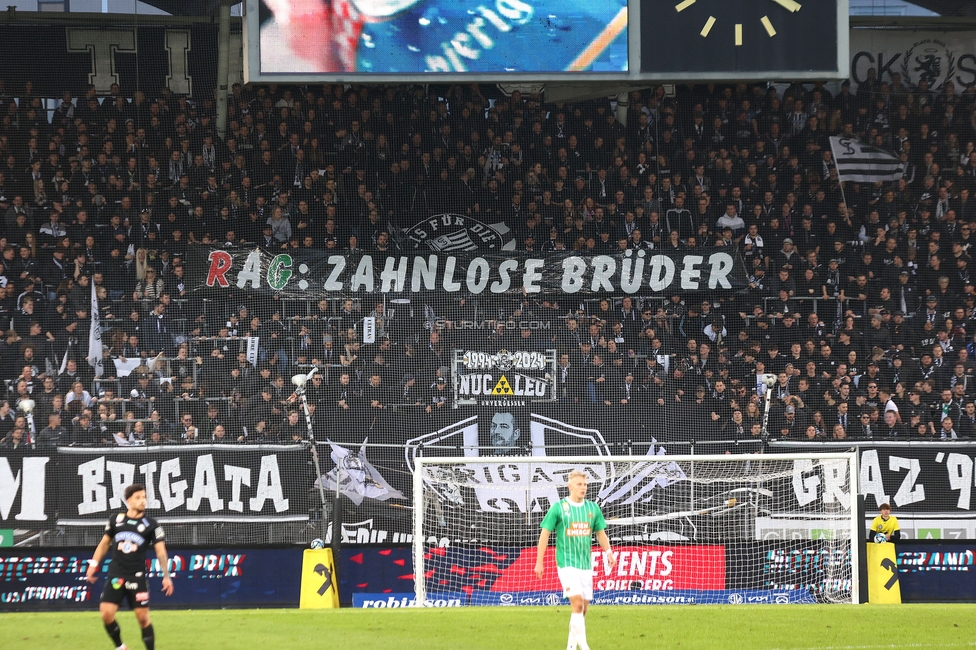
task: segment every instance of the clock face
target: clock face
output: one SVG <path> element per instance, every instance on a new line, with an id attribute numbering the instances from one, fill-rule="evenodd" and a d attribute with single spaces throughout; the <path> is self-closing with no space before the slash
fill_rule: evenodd
<path id="1" fill-rule="evenodd" d="M 641 72 L 672 75 L 680 79 L 681 73 L 754 73 L 825 72 L 836 71 L 844 66 L 838 66 L 838 7 L 847 4 L 833 0 L 641 0 Z"/>

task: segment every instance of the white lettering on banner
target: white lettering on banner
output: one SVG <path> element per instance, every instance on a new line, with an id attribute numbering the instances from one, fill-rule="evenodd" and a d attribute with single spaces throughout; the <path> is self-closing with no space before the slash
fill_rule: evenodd
<path id="1" fill-rule="evenodd" d="M 105 458 L 100 457 L 77 466 L 77 474 L 82 478 L 82 500 L 78 507 L 78 514 L 83 515 L 106 511 L 106 489 L 102 484 L 104 480 Z"/>
<path id="2" fill-rule="evenodd" d="M 561 285 L 562 291 L 570 294 L 575 293 L 583 287 L 583 273 L 587 267 L 584 259 L 576 256 L 563 259 L 563 273 Z"/>
<path id="3" fill-rule="evenodd" d="M 836 501 L 845 509 L 849 509 L 851 505 L 851 493 L 845 489 L 848 479 L 848 463 L 843 460 L 833 460 L 823 462 L 823 488 L 824 486 L 823 499 L 824 503 L 832 503 Z"/>
<path id="4" fill-rule="evenodd" d="M 481 294 L 488 285 L 490 278 L 490 266 L 487 260 L 481 257 L 477 257 L 469 264 L 466 279 L 466 287 L 469 292 L 475 295 Z"/>
<path id="5" fill-rule="evenodd" d="M 812 503 L 819 499 L 825 504 L 836 502 L 840 503 L 844 508 L 849 508 L 851 503 L 851 494 L 846 488 L 848 481 L 848 464 L 844 461 L 826 461 L 816 464 L 810 459 L 797 459 L 793 464 L 792 484 L 797 502 L 801 507 Z"/>
<path id="6" fill-rule="evenodd" d="M 904 506 L 925 500 L 924 484 L 915 485 L 921 470 L 918 459 L 903 458 L 892 455 L 889 459 L 889 469 L 894 472 L 904 469 L 909 470 L 893 498 L 896 506 Z"/>
<path id="7" fill-rule="evenodd" d="M 374 291 L 374 278 L 372 258 L 367 255 L 362 257 L 351 281 L 350 291 L 355 292 L 363 290 L 370 292 Z"/>
<path id="8" fill-rule="evenodd" d="M 267 499 L 271 499 L 276 512 L 282 512 L 287 510 L 289 506 L 289 500 L 284 498 L 276 455 L 268 455 L 261 458 L 261 464 L 257 487 L 257 495 L 249 500 L 249 509 L 254 512 L 259 512 L 264 508 L 264 504 Z"/>
<path id="9" fill-rule="evenodd" d="M 21 510 L 13 519 L 27 521 L 43 521 L 48 518 L 45 512 L 46 474 L 45 466 L 50 459 L 46 457 L 25 457 L 20 471 L 15 475 L 6 457 L 0 457 L 0 520 L 8 520 L 19 489 L 21 493 Z"/>
<path id="10" fill-rule="evenodd" d="M 865 496 L 870 495 L 874 497 L 875 501 L 874 508 L 878 507 L 883 503 L 890 502 L 890 497 L 886 494 L 884 486 L 879 458 L 877 450 L 870 449 L 862 452 L 860 462 L 860 479 L 859 479 L 861 494 Z"/>
<path id="11" fill-rule="evenodd" d="M 120 508 L 125 504 L 124 499 L 124 491 L 127 486 L 132 484 L 136 467 L 132 464 L 106 461 L 105 468 L 111 477 L 109 481 L 112 491 L 112 495 L 108 501 L 109 509 L 116 509 Z"/>
<path id="12" fill-rule="evenodd" d="M 962 454 L 950 453 L 946 463 L 950 488 L 959 491 L 959 496 L 957 502 L 957 508 L 966 510 L 970 510 L 971 504 L 971 489 L 974 483 L 974 464 L 976 460 Z M 944 454 L 939 452 L 936 457 L 937 462 L 942 462 Z"/>
<path id="13" fill-rule="evenodd" d="M 645 251 L 641 250 L 637 252 L 636 260 L 632 259 L 633 255 L 633 250 L 626 250 L 622 264 L 621 281 L 621 288 L 627 293 L 635 293 L 639 291 L 644 268 L 644 259 L 646 255 Z"/>
<path id="14" fill-rule="evenodd" d="M 448 257 L 445 264 L 443 284 L 444 290 L 450 292 L 456 292 L 460 290 L 461 286 L 459 282 L 454 281 L 454 274 L 456 270 L 457 260 L 455 257 Z"/>
<path id="15" fill-rule="evenodd" d="M 261 258 L 260 251 L 256 249 L 250 252 L 241 271 L 237 275 L 237 287 L 243 289 L 249 282 L 255 288 L 260 288 L 261 284 Z"/>
<path id="16" fill-rule="evenodd" d="M 168 55 L 169 73 L 166 78 L 166 86 L 175 94 L 192 95 L 192 80 L 188 71 L 188 57 L 191 51 L 190 42 L 190 31 L 183 29 L 166 29 L 165 34 L 165 46 Z"/>
<path id="17" fill-rule="evenodd" d="M 164 510 L 168 512 L 184 504 L 184 494 L 188 485 L 186 481 L 179 481 L 171 484 L 170 480 L 181 476 L 180 462 L 178 458 L 174 458 L 163 462 L 161 466 L 159 489 L 161 496 Z"/>
<path id="18" fill-rule="evenodd" d="M 215 469 L 212 454 L 197 456 L 192 495 L 187 501 L 187 509 L 193 511 L 198 510 L 202 499 L 208 499 L 211 512 L 222 511 L 224 502 L 219 496 Z"/>
<path id="19" fill-rule="evenodd" d="M 239 467 L 228 465 L 224 465 L 224 469 L 225 481 L 230 481 L 232 486 L 232 499 L 227 503 L 228 509 L 238 512 L 243 512 L 243 502 L 241 499 L 241 486 L 250 487 L 251 483 L 250 477 L 251 473 L 249 468 Z"/>
<path id="20" fill-rule="evenodd" d="M 689 255 L 684 258 L 683 268 L 681 274 L 681 290 L 696 290 L 700 287 L 701 269 L 697 267 L 704 261 L 704 257 L 697 255 Z"/>
<path id="21" fill-rule="evenodd" d="M 491 284 L 490 289 L 491 293 L 503 293 L 508 291 L 511 286 L 511 272 L 515 271 L 518 267 L 518 261 L 510 259 L 504 261 L 499 265 L 498 270 L 500 279 Z"/>
<path id="22" fill-rule="evenodd" d="M 610 256 L 600 255 L 592 259 L 593 271 L 591 286 L 591 291 L 595 292 L 604 291 L 613 292 L 614 288 L 610 278 L 616 270 L 616 260 Z"/>
<path id="23" fill-rule="evenodd" d="M 395 258 L 390 257 L 386 259 L 384 269 L 381 273 L 381 292 L 402 292 L 405 288 L 408 261 L 406 257 Z"/>
<path id="24" fill-rule="evenodd" d="M 804 506 L 814 502 L 818 496 L 818 488 L 821 482 L 819 476 L 814 475 L 804 476 L 805 473 L 811 472 L 814 468 L 813 460 L 808 459 L 794 460 L 792 483 L 797 501 L 800 506 Z"/>
<path id="25" fill-rule="evenodd" d="M 673 282 L 676 271 L 676 266 L 673 260 L 666 256 L 660 255 L 652 256 L 650 267 L 649 288 L 655 292 L 661 292 L 667 289 Z"/>
<path id="26" fill-rule="evenodd" d="M 346 265 L 346 260 L 344 256 L 340 255 L 333 255 L 329 257 L 328 262 L 333 268 L 324 285 L 325 291 L 342 291 L 343 287 L 343 283 L 338 280 L 344 270 Z"/>
<path id="27" fill-rule="evenodd" d="M 193 475 L 184 480 L 174 480 L 183 477 L 179 458 L 166 459 L 159 465 L 157 490 L 157 460 L 137 467 L 147 490 L 147 510 L 163 509 L 166 513 L 185 505 L 189 511 L 197 511 L 205 501 L 211 513 L 227 510 L 244 513 L 243 489 L 252 486 L 251 468 L 223 465 L 224 481 L 230 483 L 230 498 L 227 502 L 221 495 L 213 454 L 204 454 L 196 457 Z M 124 506 L 123 495 L 125 487 L 136 481 L 136 465 L 107 461 L 104 456 L 79 464 L 77 472 L 81 478 L 82 499 L 78 506 L 78 514 L 87 515 L 114 510 Z M 283 512 L 289 509 L 289 499 L 285 498 L 276 455 L 261 456 L 259 476 L 255 493 L 248 503 L 250 512 L 261 512 L 269 499 L 277 512 Z M 10 473 L 6 458 L 0 458 L 0 514 L 4 515 L 11 507 L 21 479 L 20 473 L 15 477 Z M 44 485 L 43 469 L 48 458 L 25 458 L 25 474 L 33 485 Z M 36 519 L 45 520 L 42 488 L 25 503 L 25 513 Z M 108 498 L 109 486 L 113 495 Z"/>
<path id="28" fill-rule="evenodd" d="M 538 259 L 529 259 L 524 262 L 525 272 L 523 278 L 523 287 L 526 293 L 541 293 L 541 287 L 537 284 L 542 280 L 542 275 L 540 271 L 544 266 L 544 260 Z"/>
<path id="29" fill-rule="evenodd" d="M 569 294 L 584 292 L 637 294 L 646 289 L 659 293 L 671 290 L 700 290 L 735 289 L 732 279 L 737 267 L 743 283 L 743 266 L 729 253 L 717 252 L 708 255 L 690 254 L 675 259 L 664 255 L 650 255 L 644 251 L 627 251 L 621 255 L 571 256 L 552 259 L 528 258 L 502 260 L 485 256 L 461 257 L 452 255 L 404 256 L 375 259 L 370 255 L 362 255 L 356 262 L 355 270 L 348 272 L 349 259 L 341 255 L 331 255 L 325 263 L 316 261 L 317 273 L 328 277 L 320 286 L 327 292 L 360 291 L 379 291 L 385 293 L 421 293 L 429 291 L 459 292 L 463 290 L 475 295 L 509 293 L 518 288 L 528 294 L 559 290 Z M 242 262 L 243 253 L 238 253 L 238 263 L 243 267 L 237 274 L 237 288 L 261 288 L 261 251 L 249 251 Z M 301 279 L 299 285 L 303 291 L 309 288 L 308 279 Z M 287 278 L 281 287 L 268 287 L 275 290 L 288 288 Z M 218 286 L 218 280 L 208 280 L 208 286 Z"/>
<path id="30" fill-rule="evenodd" d="M 152 476 L 156 473 L 157 465 L 156 461 L 152 461 L 140 466 L 140 471 L 145 477 L 145 481 L 147 500 L 147 509 L 157 509 L 162 505 L 156 495 L 156 491 Z"/>
<path id="31" fill-rule="evenodd" d="M 709 257 L 709 263 L 711 267 L 708 286 L 709 290 L 713 290 L 720 286 L 722 289 L 731 289 L 732 286 L 728 279 L 728 275 L 733 269 L 734 261 L 731 255 L 724 253 L 715 253 Z"/>
<path id="32" fill-rule="evenodd" d="M 132 29 L 125 30 L 68 28 L 67 33 L 67 51 L 75 53 L 89 53 L 91 70 L 87 82 L 94 85 L 98 95 L 106 95 L 110 93 L 112 85 L 120 81 L 116 66 L 115 57 L 116 52 L 129 53 L 136 53 L 136 31 Z"/>

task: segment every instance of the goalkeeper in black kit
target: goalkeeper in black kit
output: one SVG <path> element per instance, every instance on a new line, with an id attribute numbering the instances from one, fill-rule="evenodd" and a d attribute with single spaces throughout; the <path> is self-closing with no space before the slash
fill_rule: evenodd
<path id="1" fill-rule="evenodd" d="M 133 484 L 125 489 L 124 494 L 127 510 L 112 517 L 105 527 L 105 534 L 96 549 L 87 571 L 87 581 L 96 583 L 98 570 L 104 558 L 111 548 L 112 555 L 100 601 L 100 612 L 106 631 L 112 640 L 116 650 L 128 650 L 122 640 L 120 627 L 116 620 L 116 614 L 121 603 L 126 600 L 134 612 L 142 632 L 142 638 L 147 650 L 154 650 L 155 644 L 154 630 L 150 620 L 149 609 L 150 592 L 146 572 L 146 552 L 150 546 L 154 548 L 163 578 L 163 593 L 168 596 L 172 595 L 174 587 L 169 573 L 164 531 L 155 520 L 145 514 L 147 499 L 145 485 Z"/>

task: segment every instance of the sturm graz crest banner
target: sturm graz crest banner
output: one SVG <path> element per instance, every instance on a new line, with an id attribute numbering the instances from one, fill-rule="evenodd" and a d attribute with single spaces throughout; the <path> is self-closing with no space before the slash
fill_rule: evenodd
<path id="1" fill-rule="evenodd" d="M 623 253 L 592 255 L 571 251 L 538 256 L 532 253 L 503 253 L 461 250 L 450 252 L 333 252 L 317 250 L 292 250 L 280 253 L 256 247 L 218 247 L 190 245 L 187 255 L 188 277 L 194 278 L 193 291 L 219 293 L 236 290 L 307 299 L 332 298 L 364 293 L 384 293 L 396 298 L 434 294 L 440 297 L 550 295 L 604 296 L 609 295 L 660 295 L 703 292 L 733 292 L 748 287 L 747 271 L 739 253 L 733 248 L 719 247 L 674 253 L 629 250 Z"/>

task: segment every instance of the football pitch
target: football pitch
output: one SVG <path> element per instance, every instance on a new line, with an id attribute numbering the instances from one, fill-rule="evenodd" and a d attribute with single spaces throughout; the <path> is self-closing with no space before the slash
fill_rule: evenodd
<path id="1" fill-rule="evenodd" d="M 594 607 L 587 616 L 588 639 L 593 650 L 613 650 L 645 648 L 743 649 L 810 648 L 844 650 L 888 648 L 976 648 L 976 604 L 884 606 L 710 606 Z M 278 650 L 334 648 L 380 650 L 493 650 L 514 648 L 532 650 L 565 648 L 569 613 L 568 607 L 514 608 L 471 608 L 451 609 L 387 610 L 231 610 L 153 611 L 153 621 L 159 650 L 204 648 L 208 650 L 273 649 Z M 95 610 L 84 613 L 11 613 L 0 615 L 0 647 L 5 650 L 48 649 L 86 650 L 112 648 Z M 132 613 L 120 612 L 123 640 L 133 650 L 144 648 Z"/>

